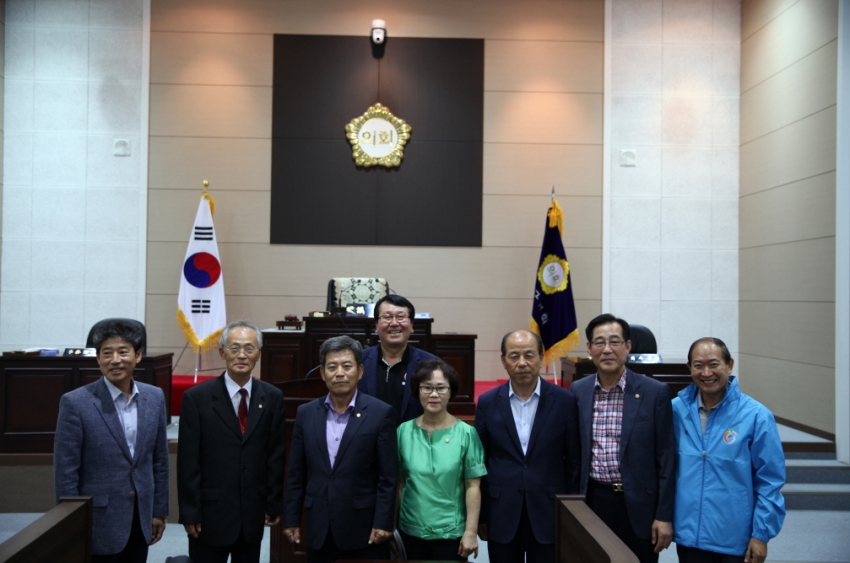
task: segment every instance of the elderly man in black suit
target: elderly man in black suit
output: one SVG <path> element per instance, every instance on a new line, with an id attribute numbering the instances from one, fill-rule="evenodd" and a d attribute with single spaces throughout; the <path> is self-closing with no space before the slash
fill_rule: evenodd
<path id="1" fill-rule="evenodd" d="M 219 350 L 228 370 L 220 377 L 194 386 L 183 395 L 179 425 L 178 480 L 179 522 L 183 524 L 189 537 L 189 554 L 194 563 L 225 563 L 231 554 L 233 563 L 257 563 L 265 525 L 277 525 L 282 511 L 282 490 L 285 450 L 283 394 L 272 385 L 252 378 L 252 371 L 259 357 L 262 343 L 260 329 L 246 321 L 234 321 L 223 329 Z"/>
<path id="2" fill-rule="evenodd" d="M 361 344 L 346 335 L 325 340 L 320 349 L 320 373 L 329 390 L 328 394 L 298 408 L 291 445 L 286 485 L 284 532 L 291 543 L 301 543 L 299 527 L 303 505 L 306 517 L 306 553 L 308 563 L 328 563 L 341 559 L 389 559 L 388 541 L 393 529 L 397 467 L 396 417 L 393 409 L 386 403 L 358 391 L 357 385 L 364 372 Z"/>
<path id="3" fill-rule="evenodd" d="M 658 561 L 658 553 L 671 544 L 675 486 L 675 451 L 671 400 L 668 386 L 651 378 L 633 372 L 624 366 L 631 346 L 629 323 L 607 313 L 592 319 L 586 328 L 587 348 L 598 371 L 596 375 L 580 379 L 571 385 L 578 403 L 582 454 L 581 491 L 586 493 L 586 503 L 638 557 L 641 563 L 654 563 Z"/>

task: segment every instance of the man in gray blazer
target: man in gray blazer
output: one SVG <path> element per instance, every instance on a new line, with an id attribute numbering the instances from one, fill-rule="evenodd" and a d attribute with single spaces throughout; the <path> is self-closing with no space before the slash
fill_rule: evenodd
<path id="1" fill-rule="evenodd" d="M 61 399 L 54 444 L 54 474 L 56 500 L 63 496 L 93 496 L 92 560 L 97 563 L 146 562 L 149 545 L 157 542 L 162 536 L 168 511 L 168 463 L 165 401 L 162 389 L 132 380 L 134 369 L 142 357 L 142 331 L 121 319 L 104 324 L 94 335 L 97 360 L 104 377 L 95 382 L 67 393 Z"/>
<path id="2" fill-rule="evenodd" d="M 630 348 L 630 327 L 628 323 L 609 314 L 603 314 L 590 321 L 586 330 L 587 348 L 597 369 L 597 374 L 580 379 L 571 385 L 578 404 L 580 437 L 582 453 L 581 492 L 586 494 L 586 503 L 638 557 L 641 563 L 656 563 L 659 552 L 669 546 L 672 538 L 672 523 L 675 494 L 675 451 L 670 393 L 666 384 L 628 370 L 625 366 Z"/>

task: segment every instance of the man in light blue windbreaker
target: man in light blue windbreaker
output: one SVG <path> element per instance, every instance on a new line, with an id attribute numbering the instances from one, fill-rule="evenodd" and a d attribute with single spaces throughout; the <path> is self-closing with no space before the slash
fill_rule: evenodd
<path id="1" fill-rule="evenodd" d="M 785 503 L 780 491 L 785 482 L 785 458 L 773 415 L 766 407 L 741 392 L 735 376 L 731 375 L 734 362 L 725 344 L 717 338 L 701 338 L 692 344 L 688 353 L 688 363 L 694 383 L 680 392 L 673 402 L 674 426 L 678 457 L 675 511 L 673 529 L 680 563 L 762 563 L 767 555 L 767 542 L 779 533 L 785 517 Z"/>

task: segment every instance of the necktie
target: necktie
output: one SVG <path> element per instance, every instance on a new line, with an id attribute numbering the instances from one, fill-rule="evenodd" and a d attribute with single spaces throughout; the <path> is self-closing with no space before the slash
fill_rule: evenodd
<path id="1" fill-rule="evenodd" d="M 241 397 L 238 412 L 238 418 L 241 431 L 244 434 L 247 425 L 248 413 L 247 399 L 248 393 L 244 388 L 239 390 Z"/>

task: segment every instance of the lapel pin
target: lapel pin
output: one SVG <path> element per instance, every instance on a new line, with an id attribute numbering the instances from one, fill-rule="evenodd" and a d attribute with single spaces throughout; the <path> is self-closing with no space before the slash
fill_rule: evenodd
<path id="1" fill-rule="evenodd" d="M 640 396 L 639 394 L 635 394 L 635 398 L 637 399 L 641 397 Z"/>
<path id="2" fill-rule="evenodd" d="M 360 418 L 358 417 L 361 417 L 361 413 L 357 413 L 356 416 L 356 417 Z"/>
<path id="3" fill-rule="evenodd" d="M 263 408 L 263 405 L 261 404 L 257 406 L 261 409 Z"/>

